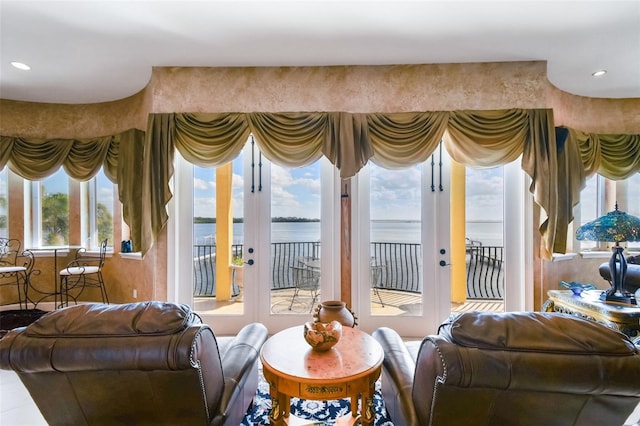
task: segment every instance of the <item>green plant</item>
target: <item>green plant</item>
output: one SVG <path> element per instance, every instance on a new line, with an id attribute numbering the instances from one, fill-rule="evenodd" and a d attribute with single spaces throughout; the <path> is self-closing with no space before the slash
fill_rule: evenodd
<path id="1" fill-rule="evenodd" d="M 233 256 L 232 260 L 232 264 L 237 266 L 241 266 L 244 264 L 243 259 L 241 256 Z"/>

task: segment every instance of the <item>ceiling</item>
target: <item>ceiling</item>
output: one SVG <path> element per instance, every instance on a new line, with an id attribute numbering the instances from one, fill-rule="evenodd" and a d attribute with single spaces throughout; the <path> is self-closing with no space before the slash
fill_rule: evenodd
<path id="1" fill-rule="evenodd" d="M 507 0 L 497 1 L 424 0 L 420 1 L 242 1 L 94 1 L 56 1 L 0 0 L 0 99 L 61 103 L 89 103 L 116 100 L 135 94 L 148 84 L 153 66 L 193 67 L 367 65 L 412 64 L 547 60 L 549 82 L 568 93 L 590 97 L 640 98 L 640 0 L 544 1 Z M 21 71 L 11 66 L 11 60 L 31 65 L 31 71 Z M 605 68 L 608 74 L 594 79 L 592 72 Z"/>

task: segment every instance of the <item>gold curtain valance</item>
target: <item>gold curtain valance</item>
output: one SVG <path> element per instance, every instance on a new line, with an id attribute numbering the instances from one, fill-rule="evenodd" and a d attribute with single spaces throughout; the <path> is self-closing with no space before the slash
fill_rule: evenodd
<path id="1" fill-rule="evenodd" d="M 382 167 L 393 169 L 404 167 L 411 164 L 416 164 L 426 161 L 439 144 L 447 127 L 450 114 L 446 112 L 424 112 L 420 113 L 370 114 L 367 117 L 369 133 L 374 154 L 371 160 Z"/>
<path id="2" fill-rule="evenodd" d="M 239 154 L 251 133 L 259 147 L 269 161 L 286 166 L 303 166 L 315 162 L 323 155 L 339 169 L 341 178 L 352 178 L 370 160 L 386 168 L 406 167 L 425 161 L 443 139 L 452 158 L 463 164 L 479 167 L 491 167 L 510 162 L 522 155 L 522 168 L 531 178 L 530 190 L 543 212 L 540 230 L 544 243 L 542 258 L 550 258 L 552 252 L 565 252 L 566 231 L 586 176 L 598 172 L 610 178 L 622 179 L 640 171 L 640 135 L 596 135 L 568 129 L 568 136 L 557 143 L 552 110 L 511 110 L 355 114 L 343 112 L 274 113 L 188 113 L 150 114 L 146 133 L 135 129 L 117 135 L 83 140 L 35 139 L 2 136 L 0 140 L 0 170 L 7 166 L 25 179 L 38 180 L 52 174 L 62 166 L 72 178 L 88 180 L 103 166 L 108 178 L 117 183 L 125 221 L 129 226 L 135 250 L 147 252 L 167 222 L 166 204 L 172 197 L 168 182 L 173 174 L 173 157 L 176 149 L 191 163 L 201 166 L 216 166 L 229 162 Z"/>
<path id="3" fill-rule="evenodd" d="M 277 164 L 288 166 L 301 166 L 312 163 L 324 155 L 339 169 L 342 178 L 351 178 L 371 159 L 381 166 L 391 168 L 405 167 L 425 161 L 438 145 L 444 134 L 448 130 L 447 147 L 453 158 L 462 163 L 477 166 L 493 166 L 513 161 L 523 154 L 523 166 L 532 179 L 531 191 L 545 213 L 541 231 L 545 236 L 547 251 L 543 254 L 548 258 L 556 243 L 556 230 L 570 219 L 570 210 L 559 209 L 555 186 L 560 185 L 556 171 L 555 136 L 553 132 L 553 117 L 550 110 L 517 110 L 356 114 L 342 112 L 320 113 L 299 113 L 151 114 L 147 136 L 147 158 L 155 157 L 154 161 L 146 161 L 143 199 L 150 208 L 143 222 L 147 228 L 141 233 L 143 251 L 149 247 L 151 237 L 161 231 L 167 219 L 165 206 L 171 196 L 168 185 L 172 172 L 163 159 L 171 160 L 174 145 L 188 161 L 201 166 L 216 166 L 230 161 L 239 154 L 250 133 L 254 134 L 257 143 L 265 157 Z"/>
<path id="4" fill-rule="evenodd" d="M 620 180 L 625 179 L 640 171 L 640 134 L 601 134 L 587 133 L 573 129 L 568 129 L 568 143 L 575 144 L 579 147 L 582 165 L 587 177 L 596 173 L 613 180 Z"/>
<path id="5" fill-rule="evenodd" d="M 86 139 L 49 139 L 0 136 L 0 171 L 7 167 L 26 180 L 41 180 L 53 174 L 62 167 L 69 176 L 80 181 L 87 181 L 96 175 L 102 167 L 105 174 L 112 182 L 118 184 L 119 198 L 123 206 L 123 218 L 133 232 L 139 227 L 138 223 L 143 214 L 140 194 L 144 151 L 144 132 L 137 129 L 132 129 L 115 135 Z"/>
<path id="6" fill-rule="evenodd" d="M 77 180 L 84 181 L 91 179 L 99 170 L 105 162 L 112 163 L 116 160 L 107 157 L 117 153 L 117 148 L 110 149 L 112 144 L 117 144 L 113 135 L 99 138 L 78 140 L 48 139 L 24 138 L 2 136 L 0 147 L 0 169 L 8 165 L 11 170 L 23 178 L 30 180 L 41 180 L 53 174 L 62 166 L 68 175 Z"/>

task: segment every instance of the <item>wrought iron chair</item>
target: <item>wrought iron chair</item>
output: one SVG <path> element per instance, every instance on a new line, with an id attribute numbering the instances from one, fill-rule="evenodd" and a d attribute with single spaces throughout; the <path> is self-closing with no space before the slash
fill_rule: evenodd
<path id="1" fill-rule="evenodd" d="M 34 262 L 35 261 L 33 253 L 29 250 L 21 251 L 21 242 L 17 239 L 0 238 L 0 286 L 16 286 L 19 306 L 23 310 L 23 301 L 22 294 L 24 294 L 24 309 L 27 309 L 28 298 L 27 294 L 30 283 L 30 276 L 33 270 Z"/>
<path id="2" fill-rule="evenodd" d="M 385 306 L 380 294 L 379 288 L 382 288 L 382 281 L 381 283 L 382 273 L 383 269 L 387 266 L 384 264 L 376 263 L 374 258 L 372 258 L 372 262 L 370 268 L 371 282 L 371 286 L 372 290 L 379 300 L 382 307 Z"/>
<path id="3" fill-rule="evenodd" d="M 58 306 L 57 297 L 57 292 L 55 298 L 55 307 L 61 307 L 68 306 L 70 298 L 76 304 L 80 296 L 85 288 L 95 287 L 100 289 L 103 303 L 109 303 L 108 297 L 103 277 L 101 272 L 105 262 L 107 243 L 106 239 L 101 242 L 99 257 L 87 257 L 85 248 L 78 249 L 75 259 L 68 263 L 66 267 L 59 272 L 60 280 L 60 303 Z"/>
<path id="4" fill-rule="evenodd" d="M 300 291 L 301 290 L 305 290 L 309 291 L 312 298 L 310 306 L 310 313 L 313 308 L 316 300 L 318 298 L 320 287 L 320 272 L 318 268 L 316 268 L 305 266 L 291 266 L 292 280 L 294 287 L 294 291 L 289 308 L 291 310 L 294 302 Z"/>

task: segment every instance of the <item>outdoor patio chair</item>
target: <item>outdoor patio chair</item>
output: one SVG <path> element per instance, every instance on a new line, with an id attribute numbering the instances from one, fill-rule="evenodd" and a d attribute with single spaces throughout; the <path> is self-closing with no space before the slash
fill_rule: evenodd
<path id="1" fill-rule="evenodd" d="M 59 272 L 60 280 L 60 304 L 57 303 L 57 293 L 55 296 L 55 307 L 61 307 L 68 306 L 70 298 L 77 304 L 78 299 L 86 288 L 94 287 L 100 289 L 102 301 L 104 303 L 109 303 L 102 272 L 105 261 L 107 245 L 106 239 L 101 242 L 100 247 L 99 257 L 90 257 L 86 256 L 86 249 L 82 248 L 76 252 L 76 258 L 70 262 L 66 267 Z"/>
<path id="2" fill-rule="evenodd" d="M 294 291 L 289 308 L 291 311 L 295 300 L 301 290 L 309 291 L 312 298 L 309 312 L 311 312 L 314 306 L 316 299 L 318 298 L 320 282 L 320 273 L 319 269 L 305 266 L 291 266 L 290 268 L 292 276 L 292 280 L 294 287 Z"/>
<path id="3" fill-rule="evenodd" d="M 30 250 L 21 251 L 21 242 L 17 239 L 0 238 L 0 286 L 15 286 L 20 309 L 27 309 L 28 297 L 28 290 L 30 283 L 30 276 L 33 269 L 35 259 L 33 254 Z M 24 296 L 24 306 L 23 303 L 23 294 Z"/>
<path id="4" fill-rule="evenodd" d="M 378 288 L 381 288 L 382 282 L 381 284 L 382 273 L 386 266 L 385 264 L 376 263 L 373 257 L 370 268 L 371 288 L 374 293 L 378 298 L 382 307 L 385 306 Z"/>

